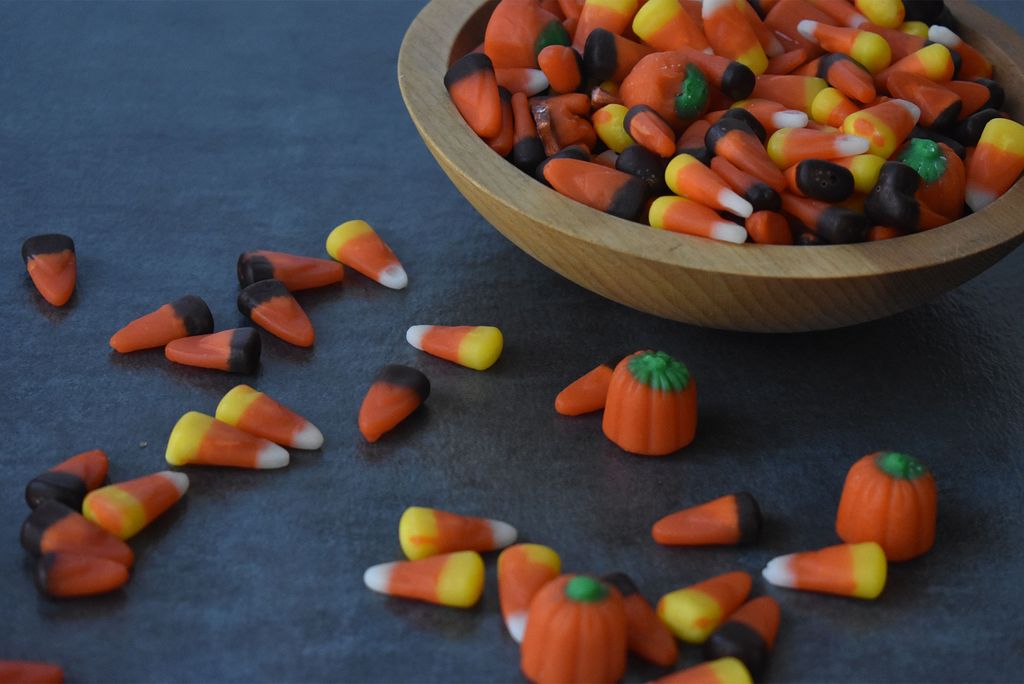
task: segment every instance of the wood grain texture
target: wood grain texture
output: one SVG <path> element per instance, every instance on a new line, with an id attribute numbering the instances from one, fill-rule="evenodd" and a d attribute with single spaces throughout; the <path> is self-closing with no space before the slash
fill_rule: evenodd
<path id="1" fill-rule="evenodd" d="M 760 332 L 789 332 L 836 328 L 884 317 L 925 302 L 981 273 L 1024 241 L 1024 185 L 1019 183 L 983 211 L 931 231 L 882 242 L 814 247 L 729 244 L 657 230 L 604 214 L 564 197 L 525 174 L 496 154 L 463 123 L 441 82 L 449 64 L 479 44 L 495 1 L 431 0 L 408 29 L 398 59 L 398 79 L 405 104 L 425 144 L 457 188 L 492 225 L 521 249 L 568 279 L 600 295 L 651 314 L 707 327 Z M 966 3 L 953 3 L 951 9 L 961 23 L 961 36 L 986 54 L 995 66 L 996 76 L 1009 95 L 1005 110 L 1020 120 L 1018 93 L 1024 89 L 1024 40 L 986 12 Z"/>

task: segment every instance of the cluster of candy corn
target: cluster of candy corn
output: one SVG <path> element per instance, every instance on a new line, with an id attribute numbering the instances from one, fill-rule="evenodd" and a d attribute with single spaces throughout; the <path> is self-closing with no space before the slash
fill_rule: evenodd
<path id="1" fill-rule="evenodd" d="M 25 498 L 32 511 L 22 526 L 20 538 L 23 548 L 37 560 L 35 578 L 38 591 L 51 597 L 66 598 L 102 594 L 117 590 L 127 582 L 134 562 L 134 552 L 124 541 L 138 533 L 178 501 L 188 489 L 189 481 L 185 474 L 166 471 L 104 486 L 109 466 L 107 455 L 102 450 L 92 450 L 74 456 L 32 479 L 26 487 Z M 6 663 L 0 663 L 1 673 Z"/>
<path id="2" fill-rule="evenodd" d="M 501 0 L 490 18 L 482 45 L 451 65 L 443 81 L 461 118 L 493 149 L 558 192 L 598 210 L 665 230 L 730 242 L 815 245 L 886 239 L 941 226 L 988 205 L 1012 186 L 1024 170 L 1024 127 L 1001 112 L 1004 96 L 988 59 L 956 34 L 956 21 L 942 1 L 905 3 L 901 0 L 576 0 L 541 2 Z"/>

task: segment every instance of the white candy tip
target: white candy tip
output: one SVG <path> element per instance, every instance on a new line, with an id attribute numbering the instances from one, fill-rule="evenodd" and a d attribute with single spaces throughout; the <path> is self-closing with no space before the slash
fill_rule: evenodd
<path id="1" fill-rule="evenodd" d="M 818 25 L 818 21 L 804 19 L 799 22 L 797 26 L 797 30 L 802 36 L 811 41 L 817 42 L 814 36 L 814 33 Z"/>
<path id="2" fill-rule="evenodd" d="M 966 204 L 975 212 L 979 211 L 994 201 L 997 197 L 993 193 L 975 188 L 968 187 L 965 194 Z"/>
<path id="3" fill-rule="evenodd" d="M 790 560 L 793 554 L 788 555 L 780 556 L 770 560 L 766 566 L 762 571 L 762 575 L 766 581 L 773 585 L 783 587 L 795 587 L 795 579 L 790 568 Z"/>
<path id="4" fill-rule="evenodd" d="M 957 35 L 947 27 L 938 25 L 932 25 L 928 31 L 928 37 L 932 42 L 941 44 L 948 48 L 957 46 L 960 41 Z"/>
<path id="5" fill-rule="evenodd" d="M 256 458 L 255 467 L 259 469 L 274 469 L 284 467 L 288 465 L 290 460 L 290 456 L 288 451 L 280 446 L 269 442 L 260 452 Z"/>
<path id="6" fill-rule="evenodd" d="M 751 204 L 734 192 L 726 190 L 721 192 L 719 197 L 719 201 L 726 210 L 738 216 L 745 218 L 750 216 L 753 212 L 753 208 Z"/>
<path id="7" fill-rule="evenodd" d="M 710 232 L 710 237 L 717 240 L 739 244 L 746 242 L 747 238 L 747 232 L 744 227 L 734 223 L 724 221 L 714 223 Z"/>
<path id="8" fill-rule="evenodd" d="M 394 562 L 390 562 L 372 566 L 364 572 L 363 579 L 365 586 L 373 591 L 386 594 L 389 593 L 390 577 L 393 567 L 397 564 Z"/>
<path id="9" fill-rule="evenodd" d="M 172 471 L 163 471 L 158 474 L 165 478 L 178 489 L 179 495 L 183 496 L 187 491 L 189 487 L 189 477 L 184 473 Z"/>
<path id="10" fill-rule="evenodd" d="M 917 105 L 907 100 L 895 98 L 888 101 L 897 104 L 907 110 L 915 120 L 915 124 L 920 117 L 921 111 Z"/>
<path id="11" fill-rule="evenodd" d="M 709 47 L 703 50 L 704 53 L 709 54 L 715 54 L 713 48 Z"/>
<path id="12" fill-rule="evenodd" d="M 490 526 L 493 540 L 495 548 L 504 548 L 514 543 L 517 538 L 517 530 L 512 526 L 502 521 L 490 519 L 488 522 Z"/>
<path id="13" fill-rule="evenodd" d="M 853 28 L 858 28 L 863 24 L 868 22 L 868 18 L 858 13 L 854 13 L 854 14 L 850 16 L 847 23 L 848 27 Z"/>
<path id="14" fill-rule="evenodd" d="M 506 619 L 505 623 L 507 630 L 512 638 L 518 643 L 522 642 L 525 635 L 525 631 L 527 619 L 527 613 L 523 612 L 518 612 L 510 614 Z"/>
<path id="15" fill-rule="evenodd" d="M 320 430 L 314 425 L 307 421 L 304 427 L 293 437 L 291 446 L 298 449 L 309 450 L 319 449 L 323 444 L 323 436 Z"/>
<path id="16" fill-rule="evenodd" d="M 526 85 L 527 89 L 527 96 L 533 96 L 545 90 L 549 87 L 549 81 L 543 71 L 531 69 L 529 72 L 529 78 Z"/>
<path id="17" fill-rule="evenodd" d="M 853 135 L 841 135 L 836 137 L 835 142 L 836 150 L 840 157 L 852 156 L 862 154 L 868 152 L 871 143 L 865 138 Z"/>
<path id="18" fill-rule="evenodd" d="M 418 350 L 422 350 L 422 340 L 428 331 L 428 330 L 434 326 L 428 325 L 414 325 L 407 330 L 406 339 L 409 344 Z"/>
<path id="19" fill-rule="evenodd" d="M 805 128 L 809 121 L 807 114 L 797 110 L 786 109 L 778 112 L 772 115 L 772 124 L 777 128 Z"/>
<path id="20" fill-rule="evenodd" d="M 722 7 L 728 6 L 734 2 L 734 0 L 703 0 L 702 7 L 702 18 L 707 19 Z"/>
<path id="21" fill-rule="evenodd" d="M 400 264 L 395 264 L 385 268 L 382 272 L 378 274 L 377 282 L 389 288 L 398 290 L 403 289 L 408 285 L 408 277 L 406 272 Z"/>

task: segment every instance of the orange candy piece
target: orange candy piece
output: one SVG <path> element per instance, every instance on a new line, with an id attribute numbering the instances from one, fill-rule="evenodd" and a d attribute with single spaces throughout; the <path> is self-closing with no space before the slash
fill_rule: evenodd
<path id="1" fill-rule="evenodd" d="M 743 8 L 747 0 L 704 0 L 702 7 L 703 29 L 709 43 L 716 54 L 741 63 L 748 67 L 757 75 L 763 74 L 768 66 L 768 59 L 755 31 Z"/>
<path id="2" fill-rule="evenodd" d="M 793 244 L 792 232 L 786 219 L 783 215 L 773 211 L 757 211 L 745 220 L 745 226 L 748 234 L 755 243 L 764 244 L 789 245 Z"/>
<path id="3" fill-rule="evenodd" d="M 286 447 L 308 450 L 319 449 L 323 443 L 323 434 L 311 422 L 277 402 L 269 396 L 243 384 L 235 387 L 224 395 L 216 409 L 216 419 L 248 433 L 271 441 Z"/>
<path id="4" fill-rule="evenodd" d="M 33 508 L 48 500 L 56 500 L 74 509 L 80 508 L 83 499 L 87 493 L 101 486 L 106 478 L 109 462 L 103 450 L 95 449 L 75 455 L 36 477 L 26 486 L 25 495 L 27 504 Z"/>
<path id="5" fill-rule="evenodd" d="M 565 158 L 548 160 L 543 170 L 544 178 L 558 192 L 572 199 L 598 210 L 621 218 L 632 219 L 637 215 L 647 195 L 646 186 L 634 176 L 590 162 Z"/>
<path id="6" fill-rule="evenodd" d="M 129 580 L 128 568 L 123 564 L 100 557 L 65 553 L 50 553 L 41 557 L 37 563 L 35 579 L 37 587 L 41 592 L 50 596 L 61 598 L 87 596 L 108 593 L 121 587 Z"/>
<path id="7" fill-rule="evenodd" d="M 344 269 L 342 265 L 332 260 L 300 256 L 287 253 L 264 250 L 258 250 L 241 254 L 237 263 L 237 273 L 239 284 L 243 288 L 258 281 L 272 279 L 279 280 L 291 291 L 322 287 L 343 281 Z"/>
<path id="8" fill-rule="evenodd" d="M 614 368 L 622 357 L 618 357 L 599 365 L 571 383 L 556 396 L 555 403 L 555 410 L 560 414 L 568 416 L 576 416 L 600 410 L 604 407 Z"/>
<path id="9" fill-rule="evenodd" d="M 559 45 L 549 45 L 538 53 L 538 65 L 546 77 L 552 90 L 557 93 L 571 93 L 579 89 L 582 80 L 581 73 L 581 59 L 579 55 L 573 48 Z"/>
<path id="10" fill-rule="evenodd" d="M 462 117 L 475 133 L 482 138 L 493 137 L 499 133 L 502 123 L 501 103 L 494 69 L 490 59 L 485 54 L 470 53 L 453 64 L 445 75 L 444 84 L 450 95 L 452 101 Z"/>
<path id="11" fill-rule="evenodd" d="M 61 234 L 45 234 L 28 238 L 22 245 L 22 255 L 28 273 L 35 287 L 45 300 L 54 306 L 60 307 L 67 303 L 74 291 L 77 277 L 75 245 L 71 238 Z"/>
<path id="12" fill-rule="evenodd" d="M 185 337 L 212 333 L 214 326 L 212 315 L 205 301 L 194 295 L 186 295 L 130 322 L 112 336 L 109 343 L 112 348 L 120 353 L 126 353 L 138 350 L 162 347 L 171 341 Z"/>
<path id="13" fill-rule="evenodd" d="M 468 608 L 478 602 L 484 588 L 484 563 L 476 551 L 460 551 L 453 553 L 437 555 L 417 560 L 384 563 L 370 567 L 363 573 L 364 584 L 370 589 L 379 593 L 454 607 Z"/>
<path id="14" fill-rule="evenodd" d="M 529 608 L 531 600 L 544 585 L 561 574 L 561 561 L 557 553 L 548 547 L 536 544 L 516 544 L 503 550 L 498 557 L 497 565 L 499 597 L 502 615 L 508 632 L 516 642 L 521 643 L 525 632 Z"/>
<path id="15" fill-rule="evenodd" d="M 182 338 L 171 341 L 165 347 L 165 357 L 169 360 L 180 364 L 235 373 L 254 373 L 259 364 L 261 341 L 259 335 L 252 327 L 231 329 L 206 335 L 200 335 Z"/>
<path id="16" fill-rule="evenodd" d="M 61 684 L 63 680 L 63 671 L 61 667 L 53 664 L 27 661 L 0 660 L 0 684 Z"/>
<path id="17" fill-rule="evenodd" d="M 408 283 L 408 278 L 405 270 L 392 250 L 368 223 L 362 220 L 350 220 L 336 227 L 328 236 L 326 243 L 326 249 L 329 255 L 336 260 L 381 284 L 392 289 L 404 289 Z"/>
<path id="18" fill-rule="evenodd" d="M 132 480 L 113 484 L 96 490 L 87 495 L 82 507 L 84 516 L 120 539 L 128 539 L 143 529 L 182 498 L 187 491 L 189 484 L 188 476 L 179 472 L 163 471 Z"/>
<path id="19" fill-rule="evenodd" d="M 758 503 L 749 493 L 741 492 L 724 496 L 702 504 L 673 513 L 657 521 L 652 528 L 652 537 L 658 544 L 678 546 L 721 545 L 745 545 L 755 542 L 761 527 L 761 513 Z"/>
<path id="20" fill-rule="evenodd" d="M 603 580 L 617 589 L 622 597 L 626 620 L 627 642 L 629 650 L 648 661 L 667 668 L 674 664 L 678 657 L 678 648 L 675 638 L 646 599 L 641 595 L 632 579 L 623 573 L 605 576 Z"/>
<path id="21" fill-rule="evenodd" d="M 284 284 L 276 279 L 257 281 L 243 289 L 238 295 L 237 302 L 239 311 L 250 318 L 255 323 L 282 340 L 301 347 L 311 347 L 315 340 L 315 333 L 309 318 Z"/>
<path id="22" fill-rule="evenodd" d="M 130 547 L 122 541 L 88 520 L 79 513 L 56 501 L 47 501 L 38 506 L 22 525 L 20 538 L 22 546 L 30 553 L 36 556 L 52 553 L 66 553 L 103 558 L 131 567 L 134 561 L 134 555 Z"/>
<path id="23" fill-rule="evenodd" d="M 391 430 L 418 408 L 428 398 L 430 391 L 430 382 L 422 372 L 410 367 L 396 364 L 384 366 L 378 374 L 363 400 L 359 413 L 358 426 L 365 439 L 370 442 L 375 442 L 385 433 Z"/>

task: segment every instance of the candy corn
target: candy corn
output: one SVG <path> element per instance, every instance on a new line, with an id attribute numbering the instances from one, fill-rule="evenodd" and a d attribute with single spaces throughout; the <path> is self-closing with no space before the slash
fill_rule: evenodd
<path id="1" fill-rule="evenodd" d="M 172 466 L 195 465 L 204 465 L 262 469 L 272 469 L 287 466 L 289 462 L 289 454 L 285 449 L 267 440 L 259 438 L 214 418 L 191 410 L 184 414 L 172 429 L 166 451 L 166 461 Z"/>
<path id="2" fill-rule="evenodd" d="M 548 547 L 536 544 L 515 544 L 503 550 L 498 557 L 497 566 L 499 599 L 502 614 L 506 628 L 516 642 L 521 643 L 525 632 L 529 606 L 533 597 L 541 587 L 561 574 L 561 561 L 559 555 Z"/>
<path id="3" fill-rule="evenodd" d="M 928 40 L 943 45 L 950 50 L 955 50 L 961 58 L 961 63 L 958 74 L 959 78 L 966 80 L 977 78 L 983 78 L 987 79 L 991 77 L 993 68 L 991 63 L 988 59 L 972 46 L 964 41 L 946 26 L 934 25 L 928 29 Z"/>
<path id="4" fill-rule="evenodd" d="M 902 0 L 854 0 L 855 8 L 869 21 L 887 28 L 898 28 L 903 22 L 905 15 L 904 4 Z"/>
<path id="5" fill-rule="evenodd" d="M 540 69 L 526 68 L 495 68 L 496 80 L 499 87 L 503 87 L 513 94 L 522 93 L 529 97 L 539 94 L 549 87 L 548 77 Z"/>
<path id="6" fill-rule="evenodd" d="M 907 137 L 916 124 L 921 114 L 921 109 L 911 102 L 898 99 L 890 99 L 852 114 L 844 121 L 843 130 L 847 134 L 861 137 L 868 141 L 870 153 L 883 157 L 888 158 Z"/>
<path id="7" fill-rule="evenodd" d="M 866 139 L 858 136 L 806 129 L 796 129 L 782 128 L 772 135 L 766 146 L 768 154 L 778 167 L 782 169 L 788 168 L 805 159 L 816 159 L 829 160 L 856 155 L 868 152 L 871 143 Z"/>
<path id="8" fill-rule="evenodd" d="M 582 50 L 591 32 L 599 28 L 603 28 L 614 34 L 622 35 L 631 24 L 638 8 L 638 0 L 586 0 L 581 11 L 572 45 L 576 50 Z"/>
<path id="9" fill-rule="evenodd" d="M 786 183 L 784 176 L 774 164 L 762 144 L 747 125 L 742 122 L 728 116 L 711 126 L 705 138 L 705 145 L 710 152 L 724 158 L 736 167 L 764 183 L 776 191 L 781 191 Z M 746 114 L 745 110 L 739 109 L 728 111 Z"/>
<path id="10" fill-rule="evenodd" d="M 1024 168 L 1024 126 L 1008 119 L 994 118 L 986 125 L 974 151 L 970 156 L 966 168 L 966 203 L 973 211 L 979 211 L 1007 191 L 1016 181 Z"/>
<path id="11" fill-rule="evenodd" d="M 709 43 L 716 54 L 741 63 L 748 67 L 757 75 L 764 74 L 768 64 L 767 56 L 753 28 L 747 19 L 741 4 L 734 0 L 704 0 L 702 6 L 703 29 Z"/>
<path id="12" fill-rule="evenodd" d="M 939 43 L 933 43 L 927 45 L 899 60 L 886 69 L 876 74 L 876 82 L 881 85 L 887 87 L 887 82 L 890 75 L 899 72 L 906 72 L 916 74 L 937 82 L 944 82 L 952 80 L 956 74 L 955 62 L 949 49 Z"/>
<path id="13" fill-rule="evenodd" d="M 713 209 L 730 212 L 738 216 L 745 217 L 749 216 L 753 210 L 750 204 L 728 187 L 724 181 L 710 169 L 701 164 L 697 159 L 687 154 L 681 154 L 672 159 L 666 170 L 666 183 L 674 193 L 700 203 Z"/>
<path id="14" fill-rule="evenodd" d="M 82 508 L 85 517 L 119 538 L 127 539 L 135 535 L 178 501 L 188 491 L 189 479 L 184 473 L 164 471 L 139 478 L 106 486 L 89 493 L 84 500 Z"/>
<path id="15" fill-rule="evenodd" d="M 603 143 L 610 149 L 619 153 L 636 143 L 626 130 L 625 125 L 625 120 L 629 110 L 621 104 L 609 104 L 594 112 L 592 119 L 595 131 Z"/>
<path id="16" fill-rule="evenodd" d="M 537 57 L 539 67 L 546 77 L 552 90 L 557 93 L 570 93 L 579 89 L 582 81 L 581 71 L 582 65 L 582 58 L 573 48 L 559 45 L 549 45 L 539 52 Z"/>
<path id="17" fill-rule="evenodd" d="M 863 214 L 844 207 L 808 198 L 803 198 L 785 191 L 782 195 L 782 210 L 805 226 L 818 238 L 830 244 L 844 244 L 863 240 L 869 226 L 866 218 Z"/>
<path id="18" fill-rule="evenodd" d="M 665 182 L 665 171 L 668 161 L 639 145 L 632 145 L 615 158 L 615 169 L 634 176 L 641 180 L 650 194 L 660 194 L 668 192 Z"/>
<path id="19" fill-rule="evenodd" d="M 764 24 L 778 35 L 785 38 L 786 42 L 794 47 L 803 49 L 810 60 L 818 56 L 824 51 L 815 42 L 807 40 L 799 31 L 797 27 L 802 20 L 811 20 L 831 24 L 841 23 L 834 20 L 831 16 L 805 0 L 778 0 L 765 15 Z"/>
<path id="20" fill-rule="evenodd" d="M 647 0 L 636 13 L 632 25 L 633 32 L 645 43 L 658 51 L 669 51 L 687 47 L 702 51 L 709 48 L 709 43 L 701 28 L 676 0 Z"/>
<path id="21" fill-rule="evenodd" d="M 655 680 L 654 684 L 754 684 L 751 674 L 740 659 L 730 657 L 720 658 L 720 659 L 702 663 Z"/>
<path id="22" fill-rule="evenodd" d="M 763 670 L 769 653 L 773 647 L 781 617 L 778 604 L 770 597 L 764 596 L 749 601 L 734 612 L 710 637 L 704 646 L 704 657 L 709 660 L 728 657 L 733 657 L 741 660 L 751 674 L 757 678 Z"/>
<path id="23" fill-rule="evenodd" d="M 994 81 L 983 79 L 976 79 L 972 81 L 956 80 L 944 83 L 943 87 L 955 94 L 960 100 L 962 105 L 958 118 L 962 120 L 983 109 L 999 109 L 1003 104 L 1006 92 Z"/>
<path id="24" fill-rule="evenodd" d="M 640 593 L 632 579 L 624 573 L 617 573 L 603 577 L 604 581 L 617 589 L 621 593 L 626 619 L 628 649 L 648 661 L 664 667 L 669 667 L 677 661 L 678 649 L 674 637 L 652 607 Z"/>
<path id="25" fill-rule="evenodd" d="M 32 479 L 26 487 L 25 496 L 28 505 L 33 508 L 48 500 L 56 500 L 74 509 L 79 509 L 86 494 L 100 486 L 106 478 L 109 463 L 106 454 L 101 450 L 96 449 L 75 455 Z"/>
<path id="26" fill-rule="evenodd" d="M 415 560 L 454 551 L 491 551 L 506 547 L 514 542 L 517 536 L 515 528 L 502 521 L 459 515 L 441 510 L 414 506 L 406 509 L 399 522 L 399 537 L 402 548 L 407 558 Z"/>
<path id="27" fill-rule="evenodd" d="M 738 168 L 722 156 L 716 156 L 711 159 L 711 169 L 716 173 L 735 191 L 751 204 L 755 213 L 762 210 L 768 210 L 777 211 L 781 205 L 779 194 L 771 187 Z"/>
<path id="28" fill-rule="evenodd" d="M 210 334 L 187 337 L 171 341 L 165 347 L 165 357 L 175 363 L 236 373 L 254 373 L 260 363 L 261 342 L 259 335 L 253 328 L 243 327 Z"/>
<path id="29" fill-rule="evenodd" d="M 44 234 L 28 238 L 22 245 L 22 257 L 26 265 L 27 271 L 35 287 L 47 302 L 54 306 L 60 307 L 67 303 L 75 289 L 77 275 L 75 245 L 70 237 L 60 234 Z"/>
<path id="30" fill-rule="evenodd" d="M 476 551 L 461 551 L 412 561 L 399 561 L 380 564 L 367 568 L 363 577 L 365 585 L 370 589 L 379 593 L 454 607 L 468 608 L 477 603 L 482 593 L 484 585 L 484 563 Z"/>
<path id="31" fill-rule="evenodd" d="M 620 356 L 605 362 L 599 365 L 571 383 L 556 396 L 555 403 L 555 410 L 562 415 L 575 416 L 600 410 L 604 407 L 608 389 L 614 368 L 622 357 Z"/>
<path id="32" fill-rule="evenodd" d="M 258 281 L 273 279 L 280 281 L 291 291 L 322 287 L 343 281 L 344 269 L 342 265 L 334 261 L 265 250 L 241 253 L 237 265 L 237 275 L 240 286 L 244 288 Z"/>
<path id="33" fill-rule="evenodd" d="M 248 286 L 239 293 L 237 303 L 239 311 L 253 320 L 256 324 L 283 340 L 300 347 L 311 347 L 315 339 L 315 333 L 309 318 L 284 284 L 277 280 L 271 279 L 259 281 Z"/>
<path id="34" fill-rule="evenodd" d="M 756 540 L 761 528 L 761 513 L 758 503 L 749 493 L 742 492 L 724 496 L 702 504 L 673 513 L 658 520 L 652 527 L 652 537 L 658 544 L 682 546 L 707 545 L 740 545 L 751 544 Z"/>
<path id="35" fill-rule="evenodd" d="M 217 420 L 256 436 L 266 439 L 286 447 L 308 450 L 319 449 L 323 443 L 323 436 L 319 429 L 307 420 L 277 402 L 267 395 L 243 384 L 235 387 L 225 394 L 217 406 L 215 416 Z"/>
<path id="36" fill-rule="evenodd" d="M 380 370 L 365 397 L 360 408 L 358 423 L 360 431 L 369 442 L 375 442 L 385 433 L 391 430 L 420 406 L 430 394 L 430 382 L 423 373 L 411 367 L 400 365 L 387 365 Z"/>
<path id="37" fill-rule="evenodd" d="M 680 197 L 664 196 L 655 199 L 650 206 L 648 220 L 651 227 L 739 244 L 746 241 L 746 232 L 744 228 L 735 223 L 721 219 L 717 213 L 700 203 Z"/>
<path id="38" fill-rule="evenodd" d="M 794 75 L 789 75 L 764 75 L 758 78 L 750 94 L 754 98 L 765 99 L 777 102 L 787 108 L 809 113 L 815 96 L 823 89 L 829 86 L 824 79 L 818 77 Z"/>
<path id="39" fill-rule="evenodd" d="M 784 216 L 774 211 L 757 211 L 745 220 L 745 227 L 750 238 L 754 243 L 766 244 L 789 245 L 793 244 L 793 237 L 788 222 Z"/>
<path id="40" fill-rule="evenodd" d="M 646 148 L 664 158 L 669 158 L 674 155 L 676 144 L 675 134 L 668 124 L 652 109 L 644 104 L 630 108 L 623 119 L 623 127 L 630 138 Z"/>
<path id="41" fill-rule="evenodd" d="M 503 338 L 500 330 L 492 326 L 460 326 L 416 325 L 409 328 L 406 334 L 406 341 L 415 348 L 438 357 L 469 368 L 482 371 L 490 367 L 499 359 L 503 346 Z"/>
<path id="42" fill-rule="evenodd" d="M 877 91 L 875 83 L 870 73 L 862 66 L 846 55 L 841 53 L 833 53 L 824 56 L 818 60 L 816 66 L 809 75 L 814 75 L 826 80 L 830 86 L 838 90 L 849 98 L 861 103 L 867 103 L 874 102 L 877 97 Z"/>
<path id="43" fill-rule="evenodd" d="M 751 96 L 757 76 L 749 65 L 718 55 L 690 48 L 683 48 L 677 52 L 691 63 L 696 66 L 710 84 L 721 91 L 724 96 L 731 100 L 740 100 Z"/>
<path id="44" fill-rule="evenodd" d="M 36 556 L 52 553 L 66 553 L 105 558 L 129 567 L 133 564 L 134 555 L 130 547 L 121 540 L 91 522 L 77 512 L 57 501 L 46 501 L 36 508 L 23 524 L 21 530 L 20 539 L 23 549 Z"/>
<path id="45" fill-rule="evenodd" d="M 631 219 L 637 215 L 647 195 L 646 186 L 633 176 L 589 162 L 570 159 L 551 159 L 544 167 L 544 177 L 555 190 L 568 197 L 600 211 L 622 218 Z"/>
<path id="46" fill-rule="evenodd" d="M 527 97 L 524 93 L 518 92 L 513 94 L 511 102 L 514 121 L 514 135 L 511 156 L 513 162 L 517 168 L 526 173 L 532 174 L 540 162 L 544 160 L 545 154 L 543 145 L 538 135 Z"/>
<path id="47" fill-rule="evenodd" d="M 87 596 L 108 593 L 122 587 L 129 578 L 128 568 L 123 564 L 101 557 L 60 552 L 44 554 L 36 563 L 35 583 L 39 591 L 52 597 L 64 598 Z"/>
<path id="48" fill-rule="evenodd" d="M 470 127 L 479 137 L 486 138 L 497 135 L 501 128 L 502 118 L 500 96 L 492 62 L 486 54 L 469 53 L 451 65 L 444 77 L 444 83 L 458 112 Z"/>
<path id="49" fill-rule="evenodd" d="M 136 319 L 129 323 L 112 336 L 109 343 L 111 347 L 120 353 L 126 353 L 138 350 L 161 347 L 173 340 L 185 337 L 212 333 L 214 326 L 212 315 L 205 301 L 194 295 L 186 295 Z"/>
<path id="50" fill-rule="evenodd" d="M 880 595 L 885 586 L 887 567 L 885 555 L 880 546 L 873 541 L 856 544 L 842 544 L 815 551 L 802 552 L 777 557 L 770 561 L 761 573 L 769 583 L 777 586 L 865 599 L 873 599 Z"/>
<path id="51" fill-rule="evenodd" d="M 27 661 L 0 660 L 0 682 L 7 684 L 61 684 L 63 680 L 63 671 L 61 667 L 53 664 Z"/>
<path id="52" fill-rule="evenodd" d="M 738 101 L 733 104 L 733 108 L 741 108 L 754 116 L 769 135 L 781 128 L 803 128 L 808 123 L 808 114 L 797 110 L 787 109 L 782 105 L 773 101 L 755 98 Z"/>
<path id="53" fill-rule="evenodd" d="M 619 83 L 628 76 L 636 64 L 644 57 L 652 52 L 651 48 L 627 39 L 603 29 L 595 29 L 587 39 L 583 52 L 583 72 L 589 82 L 613 81 Z"/>
<path id="54" fill-rule="evenodd" d="M 827 52 L 843 54 L 849 56 L 872 73 L 877 73 L 889 66 L 891 62 L 891 49 L 887 41 L 877 34 L 848 27 L 837 27 L 811 20 L 801 20 L 796 28 L 806 39 L 815 41 Z"/>
<path id="55" fill-rule="evenodd" d="M 854 191 L 855 183 L 852 173 L 847 169 L 835 163 L 818 159 L 809 159 L 801 161 L 786 171 L 786 177 L 789 190 L 795 194 L 831 203 L 842 202 L 851 196 Z"/>
<path id="56" fill-rule="evenodd" d="M 855 192 L 866 194 L 870 192 L 877 182 L 881 168 L 886 160 L 876 155 L 868 154 L 863 154 L 846 157 L 830 160 L 834 163 L 850 171 L 853 177 Z"/>
<path id="57" fill-rule="evenodd" d="M 657 608 L 658 614 L 676 636 L 686 642 L 697 644 L 704 643 L 713 631 L 734 611 L 745 601 L 751 589 L 752 581 L 749 574 L 738 571 L 724 574 L 667 594 L 660 599 Z"/>
<path id="58" fill-rule="evenodd" d="M 919 125 L 944 129 L 958 121 L 963 104 L 959 96 L 946 87 L 935 83 L 922 76 L 905 72 L 898 72 L 891 75 L 888 80 L 888 89 L 893 96 L 914 103 L 920 110 Z"/>
<path id="59" fill-rule="evenodd" d="M 393 252 L 368 223 L 362 220 L 350 220 L 336 227 L 328 236 L 326 246 L 328 254 L 336 260 L 384 286 L 394 289 L 404 289 L 409 281 L 406 272 Z"/>
<path id="60" fill-rule="evenodd" d="M 845 94 L 838 89 L 831 87 L 821 90 L 816 96 L 812 103 L 810 113 L 811 117 L 816 123 L 837 128 L 841 126 L 847 117 L 859 110 L 858 106 L 851 101 Z"/>

